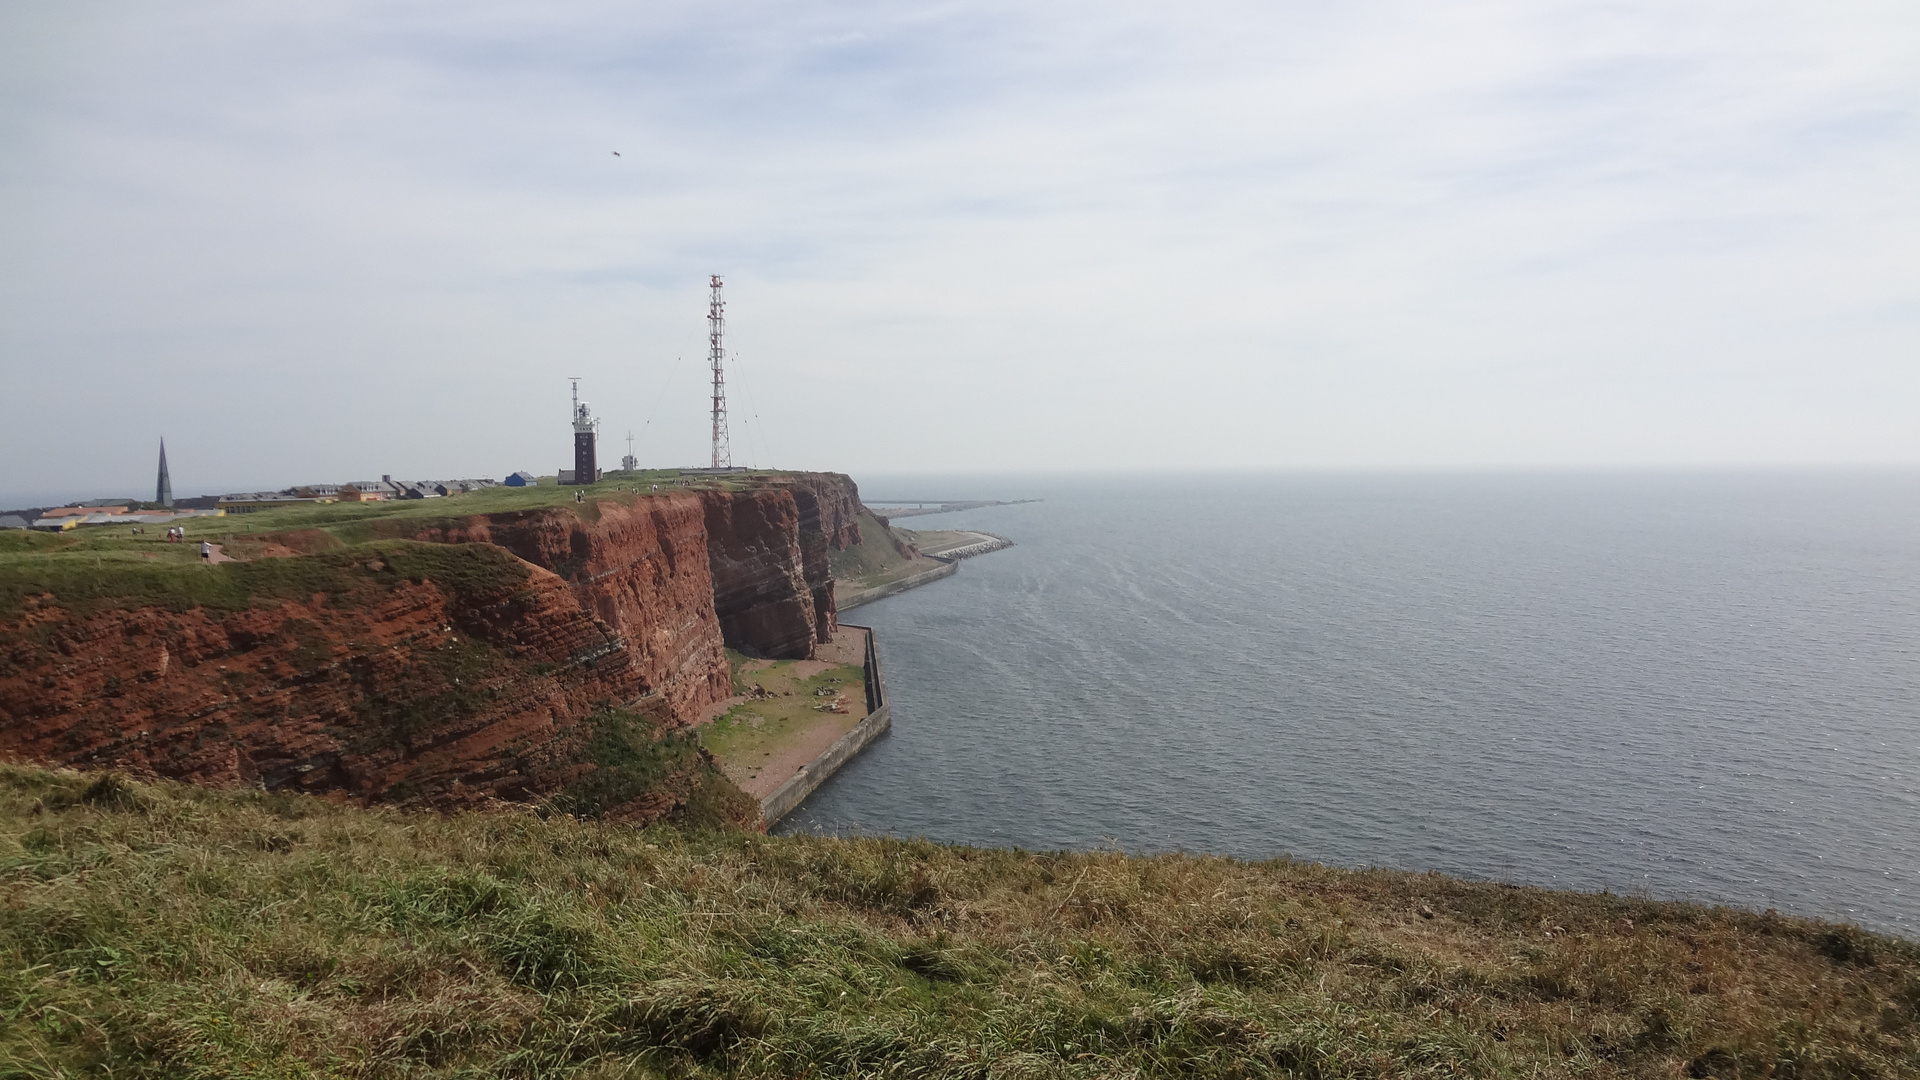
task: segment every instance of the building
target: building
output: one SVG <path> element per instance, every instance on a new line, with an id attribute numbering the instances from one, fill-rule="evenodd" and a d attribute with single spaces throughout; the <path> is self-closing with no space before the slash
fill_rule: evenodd
<path id="1" fill-rule="evenodd" d="M 77 504 L 69 506 L 48 509 L 42 515 L 42 519 L 71 517 L 77 519 L 96 514 L 123 514 L 127 511 L 124 505 L 111 505 L 99 507 L 88 504 Z"/>
<path id="2" fill-rule="evenodd" d="M 173 498 L 170 477 L 163 438 L 160 443 L 155 502 L 163 508 L 173 508 Z"/>
<path id="3" fill-rule="evenodd" d="M 579 400 L 577 378 L 574 382 L 574 397 L 572 425 L 575 434 L 574 445 L 575 453 L 573 470 L 561 470 L 560 484 L 587 484 L 599 480 L 601 476 L 596 457 L 597 420 L 592 417 L 588 403 Z"/>
<path id="4" fill-rule="evenodd" d="M 290 506 L 329 504 L 338 500 L 334 497 L 304 497 L 283 491 L 275 492 L 234 493 L 221 496 L 217 507 L 226 513 L 242 514 Z"/>
<path id="5" fill-rule="evenodd" d="M 17 515 L 0 515 L 0 530 L 24 530 L 30 528 L 30 521 Z"/>
<path id="6" fill-rule="evenodd" d="M 352 501 L 377 501 L 383 499 L 391 500 L 401 497 L 401 488 L 393 483 L 390 475 L 384 475 L 380 481 L 357 481 L 342 485 L 343 497 Z M 357 498 L 345 495 L 348 490 L 359 494 Z"/>
<path id="7" fill-rule="evenodd" d="M 537 486 L 538 478 L 532 474 L 524 471 L 517 471 L 508 475 L 504 483 L 507 487 L 528 487 Z"/>

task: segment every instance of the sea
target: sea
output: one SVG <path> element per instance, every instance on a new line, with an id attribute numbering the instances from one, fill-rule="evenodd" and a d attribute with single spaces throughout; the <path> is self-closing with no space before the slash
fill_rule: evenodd
<path id="1" fill-rule="evenodd" d="M 893 710 L 893 729 L 816 792 L 780 830 L 878 834 L 1040 850 L 1178 851 L 1425 871 L 1555 888 L 1693 900 L 1810 915 L 1920 939 L 1920 471 L 1692 474 L 1200 475 L 891 478 L 862 485 L 866 502 L 976 498 L 1042 501 L 899 520 L 903 527 L 989 530 L 1016 546 L 963 562 L 957 575 L 846 613 L 846 621 L 875 626 Z"/>

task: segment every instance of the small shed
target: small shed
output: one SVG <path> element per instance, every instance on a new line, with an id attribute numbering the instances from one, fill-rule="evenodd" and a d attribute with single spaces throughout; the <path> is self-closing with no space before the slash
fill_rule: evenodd
<path id="1" fill-rule="evenodd" d="M 514 487 L 522 487 L 537 486 L 537 477 L 527 471 L 517 471 L 510 474 L 504 482 L 505 486 Z"/>
<path id="2" fill-rule="evenodd" d="M 24 518 L 17 515 L 0 515 L 0 530 L 24 530 L 29 528 L 30 523 Z"/>

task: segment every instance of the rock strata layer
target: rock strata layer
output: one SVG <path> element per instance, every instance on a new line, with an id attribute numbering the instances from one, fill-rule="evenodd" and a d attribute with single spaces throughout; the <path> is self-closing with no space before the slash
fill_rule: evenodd
<path id="1" fill-rule="evenodd" d="M 118 768 L 206 784 L 246 784 L 449 806 L 545 797 L 582 787 L 633 738 L 634 717 L 654 740 L 691 725 L 732 692 L 726 646 L 763 657 L 802 658 L 833 633 L 835 614 L 826 552 L 860 542 L 858 489 L 843 475 L 798 473 L 746 491 L 680 491 L 619 496 L 523 512 L 368 523 L 392 540 L 326 551 L 330 538 L 309 533 L 281 538 L 285 549 L 316 552 L 209 570 L 268 579 L 266 568 L 325 571 L 326 588 L 304 595 L 257 596 L 236 609 L 67 602 L 54 592 L 33 596 L 0 626 L 0 752 L 50 764 Z M 654 778 L 648 791 L 620 790 L 621 816 L 643 821 L 671 812 L 696 786 L 683 768 Z M 617 739 L 603 720 L 611 708 L 626 718 Z"/>

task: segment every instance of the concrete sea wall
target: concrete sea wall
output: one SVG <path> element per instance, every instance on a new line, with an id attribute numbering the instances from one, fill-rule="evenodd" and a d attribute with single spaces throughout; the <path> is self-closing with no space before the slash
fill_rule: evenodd
<path id="1" fill-rule="evenodd" d="M 763 823 L 770 827 L 801 804 L 804 799 L 875 739 L 890 729 L 891 715 L 873 629 L 842 622 L 840 627 L 864 631 L 866 635 L 864 678 L 868 715 L 857 725 L 796 773 L 761 802 Z"/>
<path id="2" fill-rule="evenodd" d="M 869 589 L 856 592 L 837 598 L 837 610 L 844 611 L 869 603 L 954 574 L 958 569 L 958 561 L 940 556 L 928 556 L 943 564 L 938 567 Z"/>

